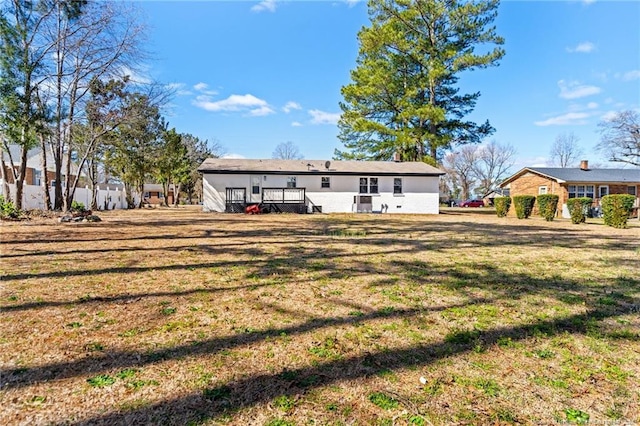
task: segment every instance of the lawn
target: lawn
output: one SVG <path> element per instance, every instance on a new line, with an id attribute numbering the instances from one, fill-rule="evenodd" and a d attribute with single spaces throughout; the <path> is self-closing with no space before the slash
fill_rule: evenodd
<path id="1" fill-rule="evenodd" d="M 0 424 L 213 424 L 258 425 L 549 424 L 555 422 L 625 424 L 640 423 L 640 223 L 633 221 L 628 229 L 612 229 L 591 218 L 587 224 L 573 226 L 568 220 L 514 219 L 451 209 L 442 215 L 243 215 L 207 214 L 184 208 L 100 213 L 103 222 L 62 224 L 49 219 L 3 223 L 0 304 Z"/>

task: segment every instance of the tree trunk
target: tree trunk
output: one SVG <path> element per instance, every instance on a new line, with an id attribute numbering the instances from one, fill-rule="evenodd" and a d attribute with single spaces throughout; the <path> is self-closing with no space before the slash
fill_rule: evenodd
<path id="1" fill-rule="evenodd" d="M 44 135 L 40 135 L 41 150 L 42 160 L 41 159 L 42 167 L 42 181 L 43 191 L 45 210 L 47 211 L 51 210 L 51 199 L 49 191 L 49 181 L 47 171 L 47 165 L 46 144 L 45 140 Z"/>
<path id="2" fill-rule="evenodd" d="M 0 144 L 0 166 L 1 170 L 0 171 L 1 177 L 3 181 L 2 190 L 2 194 L 5 200 L 9 200 L 10 196 L 10 191 L 7 171 L 5 166 L 4 157 L 4 144 Z"/>
<path id="3" fill-rule="evenodd" d="M 174 204 L 173 202 L 174 207 L 178 207 L 179 203 L 179 197 L 181 189 L 182 184 L 178 184 L 177 187 L 174 183 Z"/>
<path id="4" fill-rule="evenodd" d="M 23 145 L 21 149 L 21 160 L 18 174 L 16 177 L 15 174 L 16 194 L 15 205 L 18 210 L 23 210 L 23 205 L 22 201 L 23 197 L 24 181 L 26 175 L 27 161 L 27 157 L 28 149 L 24 145 L 25 142 L 23 140 Z M 23 129 L 23 138 L 25 137 Z"/>
<path id="5" fill-rule="evenodd" d="M 92 195 L 92 199 L 90 207 L 91 210 L 98 210 L 98 205 L 97 198 L 98 194 L 97 187 L 97 163 L 95 159 L 91 159 L 88 164 L 88 173 L 91 184 Z"/>
<path id="6" fill-rule="evenodd" d="M 162 185 L 163 195 L 163 199 L 161 205 L 167 207 L 168 207 L 168 195 L 169 189 L 168 191 L 169 185 L 169 183 L 167 182 L 163 182 Z"/>

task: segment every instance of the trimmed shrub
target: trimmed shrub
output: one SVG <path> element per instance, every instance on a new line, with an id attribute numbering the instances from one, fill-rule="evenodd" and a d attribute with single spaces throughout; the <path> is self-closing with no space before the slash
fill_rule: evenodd
<path id="1" fill-rule="evenodd" d="M 571 218 L 572 223 L 576 224 L 585 223 L 586 217 L 588 213 L 592 203 L 592 199 L 588 197 L 579 197 L 577 198 L 572 198 L 567 200 L 567 205 Z"/>
<path id="2" fill-rule="evenodd" d="M 602 205 L 604 224 L 610 226 L 617 228 L 627 228 L 627 220 L 632 210 L 635 199 L 635 196 L 627 194 L 613 194 L 602 197 Z"/>
<path id="3" fill-rule="evenodd" d="M 541 216 L 547 221 L 552 221 L 555 216 L 559 200 L 559 196 L 554 194 L 542 194 L 537 197 L 538 209 Z"/>
<path id="4" fill-rule="evenodd" d="M 511 203 L 511 198 L 509 197 L 498 197 L 494 198 L 494 204 L 496 211 L 497 216 L 500 217 L 505 217 L 507 214 L 509 210 Z"/>
<path id="5" fill-rule="evenodd" d="M 534 206 L 536 197 L 529 195 L 521 195 L 519 196 L 514 196 L 513 201 L 516 213 L 517 219 L 524 219 L 528 218 L 531 214 Z"/>

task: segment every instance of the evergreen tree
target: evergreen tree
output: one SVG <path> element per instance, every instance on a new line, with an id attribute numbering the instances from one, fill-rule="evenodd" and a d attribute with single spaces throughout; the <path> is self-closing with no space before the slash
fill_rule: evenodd
<path id="1" fill-rule="evenodd" d="M 505 52 L 500 46 L 505 41 L 497 35 L 492 24 L 497 15 L 499 0 L 369 0 L 370 25 L 359 32 L 360 49 L 356 67 L 351 74 L 352 82 L 341 89 L 344 99 L 340 106 L 343 112 L 339 121 L 340 138 L 345 145 L 346 151 L 336 150 L 335 157 L 343 159 L 362 159 L 389 160 L 396 152 L 406 161 L 424 161 L 435 164 L 441 159 L 444 151 L 454 146 L 478 142 L 495 131 L 487 121 L 480 125 L 464 119 L 473 110 L 480 93 L 460 94 L 456 85 L 462 72 L 497 65 Z"/>

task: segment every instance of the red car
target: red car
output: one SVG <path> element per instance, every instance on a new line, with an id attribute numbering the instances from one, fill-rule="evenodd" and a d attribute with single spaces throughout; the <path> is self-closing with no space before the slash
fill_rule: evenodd
<path id="1" fill-rule="evenodd" d="M 460 207 L 484 207 L 484 203 L 483 200 L 468 200 L 460 204 Z"/>

